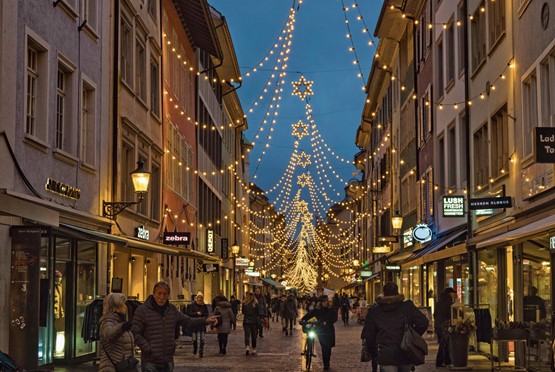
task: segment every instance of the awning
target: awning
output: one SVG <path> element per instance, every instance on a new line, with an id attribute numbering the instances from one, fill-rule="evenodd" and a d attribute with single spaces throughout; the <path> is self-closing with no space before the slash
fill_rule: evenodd
<path id="1" fill-rule="evenodd" d="M 435 252 L 440 250 L 464 236 L 466 233 L 466 225 L 463 225 L 456 228 L 433 241 L 428 244 L 425 248 L 417 252 L 411 256 L 407 258 L 406 262 L 401 265 L 401 269 L 406 269 L 414 266 L 418 266 L 423 264 L 427 262 L 434 262 L 427 257 Z M 450 257 L 461 253 L 454 253 L 441 258 Z M 465 248 L 465 254 L 466 252 L 466 244 L 464 244 Z M 447 247 L 446 251 L 450 249 Z M 433 260 L 436 261 L 437 259 Z"/>
<path id="2" fill-rule="evenodd" d="M 60 213 L 51 209 L 23 199 L 7 194 L 8 190 L 4 190 L 4 192 L 0 192 L 0 215 L 8 215 L 15 216 L 31 220 L 43 225 L 54 226 L 59 226 L 59 217 Z"/>
<path id="3" fill-rule="evenodd" d="M 60 227 L 55 230 L 57 230 L 79 238 L 85 240 L 99 241 L 117 244 L 122 245 L 126 245 L 126 240 L 119 237 L 115 235 L 104 233 L 75 226 L 63 223 L 60 223 Z"/>
<path id="4" fill-rule="evenodd" d="M 499 245 L 505 243 L 515 244 L 531 236 L 543 233 L 548 233 L 552 230 L 555 230 L 555 215 L 551 215 L 551 216 L 532 222 L 520 227 L 516 227 L 513 225 L 506 226 L 505 229 L 510 230 L 496 236 L 476 244 L 476 248 L 482 248 L 490 246 Z"/>
<path id="5" fill-rule="evenodd" d="M 263 278 L 261 278 L 262 281 L 267 284 L 271 286 L 273 286 L 278 289 L 285 289 L 285 286 L 284 286 L 277 282 L 271 279 Z"/>
<path id="6" fill-rule="evenodd" d="M 256 282 L 244 282 L 244 284 L 253 286 L 258 287 L 262 287 L 263 285 L 263 284 Z"/>
<path id="7" fill-rule="evenodd" d="M 354 282 L 352 283 L 351 283 L 341 288 L 342 290 L 349 289 L 356 287 L 358 284 L 359 286 L 359 282 Z"/>

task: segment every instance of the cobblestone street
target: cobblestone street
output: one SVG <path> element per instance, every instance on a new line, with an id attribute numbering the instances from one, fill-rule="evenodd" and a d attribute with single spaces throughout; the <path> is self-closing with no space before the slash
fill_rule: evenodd
<path id="1" fill-rule="evenodd" d="M 264 338 L 258 339 L 257 356 L 245 355 L 243 331 L 239 321 L 237 329 L 230 334 L 226 356 L 218 353 L 218 344 L 216 334 L 207 334 L 204 355 L 203 359 L 193 355 L 190 338 L 186 337 L 180 342 L 176 354 L 175 361 L 176 371 L 269 371 L 304 371 L 304 360 L 300 355 L 304 338 L 302 334 L 301 327 L 297 325 L 292 336 L 285 336 L 281 330 L 280 323 L 270 322 L 271 330 L 264 330 Z M 355 316 L 351 316 L 350 326 L 343 326 L 340 320 L 336 324 L 336 347 L 332 349 L 331 371 L 371 371 L 370 363 L 363 363 L 359 362 L 361 345 L 360 334 L 363 325 L 357 324 Z M 429 353 L 426 364 L 416 368 L 416 372 L 435 371 L 448 371 L 448 368 L 436 369 L 434 363 L 437 347 L 433 336 L 426 336 L 429 343 Z M 470 355 L 469 365 L 473 367 L 473 371 L 489 371 L 490 364 L 484 356 Z M 56 368 L 57 371 L 92 371 L 97 369 L 90 363 L 78 366 L 63 368 Z M 316 345 L 317 358 L 313 359 L 313 366 L 310 371 L 322 371 L 323 367 L 320 352 L 319 344 Z"/>

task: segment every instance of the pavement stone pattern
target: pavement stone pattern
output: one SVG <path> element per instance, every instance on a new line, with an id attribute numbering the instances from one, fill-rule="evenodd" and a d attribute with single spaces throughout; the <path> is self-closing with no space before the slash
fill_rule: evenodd
<path id="1" fill-rule="evenodd" d="M 227 351 L 226 355 L 219 354 L 217 334 L 206 334 L 204 357 L 200 358 L 192 354 L 192 345 L 189 337 L 183 337 L 179 340 L 175 358 L 175 371 L 184 371 L 207 372 L 211 371 L 280 372 L 304 371 L 304 360 L 301 354 L 304 338 L 300 327 L 297 323 L 292 335 L 286 336 L 281 329 L 281 323 L 270 321 L 270 330 L 264 330 L 264 338 L 258 340 L 257 355 L 245 355 L 244 339 L 241 321 L 238 321 L 237 328 L 229 336 Z M 371 363 L 360 363 L 361 342 L 360 335 L 363 326 L 357 323 L 355 315 L 351 315 L 350 326 L 344 326 L 341 321 L 336 323 L 336 346 L 332 350 L 330 371 L 371 371 Z M 417 372 L 433 371 L 438 372 L 450 371 L 448 368 L 435 368 L 435 358 L 437 351 L 437 344 L 433 335 L 425 337 L 429 344 L 429 354 L 426 359 L 426 364 L 416 368 Z M 491 371 L 490 361 L 480 355 L 471 355 L 469 363 L 473 371 Z M 81 372 L 88 371 L 96 371 L 98 367 L 90 362 L 82 365 L 63 367 L 56 367 L 56 371 L 64 372 L 69 371 Z M 314 347 L 318 357 L 313 360 L 311 371 L 319 372 L 323 370 L 320 350 L 318 342 Z"/>

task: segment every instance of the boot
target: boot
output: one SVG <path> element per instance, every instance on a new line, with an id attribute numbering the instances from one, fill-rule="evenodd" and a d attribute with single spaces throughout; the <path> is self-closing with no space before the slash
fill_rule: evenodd
<path id="1" fill-rule="evenodd" d="M 222 349 L 222 354 L 226 355 L 226 347 L 227 345 L 224 341 Z"/>
<path id="2" fill-rule="evenodd" d="M 200 344 L 199 353 L 199 357 L 201 358 L 203 357 L 204 341 L 201 341 Z"/>
<path id="3" fill-rule="evenodd" d="M 197 353 L 197 341 L 195 341 L 197 340 L 193 341 L 193 355 L 196 355 Z"/>

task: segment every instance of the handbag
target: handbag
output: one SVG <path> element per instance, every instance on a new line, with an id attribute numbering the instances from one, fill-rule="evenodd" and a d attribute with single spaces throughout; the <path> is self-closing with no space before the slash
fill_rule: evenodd
<path id="1" fill-rule="evenodd" d="M 426 342 L 419 333 L 415 331 L 409 324 L 407 320 L 406 305 L 404 305 L 404 318 L 405 324 L 404 331 L 400 347 L 404 353 L 406 357 L 410 360 L 412 364 L 416 366 L 421 365 L 425 363 L 425 357 L 428 353 L 428 347 Z"/>
<path id="2" fill-rule="evenodd" d="M 115 364 L 110 355 L 104 346 L 102 342 L 101 344 L 102 349 L 103 348 L 106 355 L 112 364 L 113 364 L 116 371 L 117 372 L 136 371 L 137 369 L 136 367 L 139 362 L 139 360 L 133 356 L 133 355 Z M 133 347 L 134 349 L 134 344 Z"/>
<path id="3" fill-rule="evenodd" d="M 360 361 L 363 362 L 370 362 L 371 360 L 371 355 L 366 346 L 365 342 L 363 340 L 361 351 L 361 356 Z"/>

